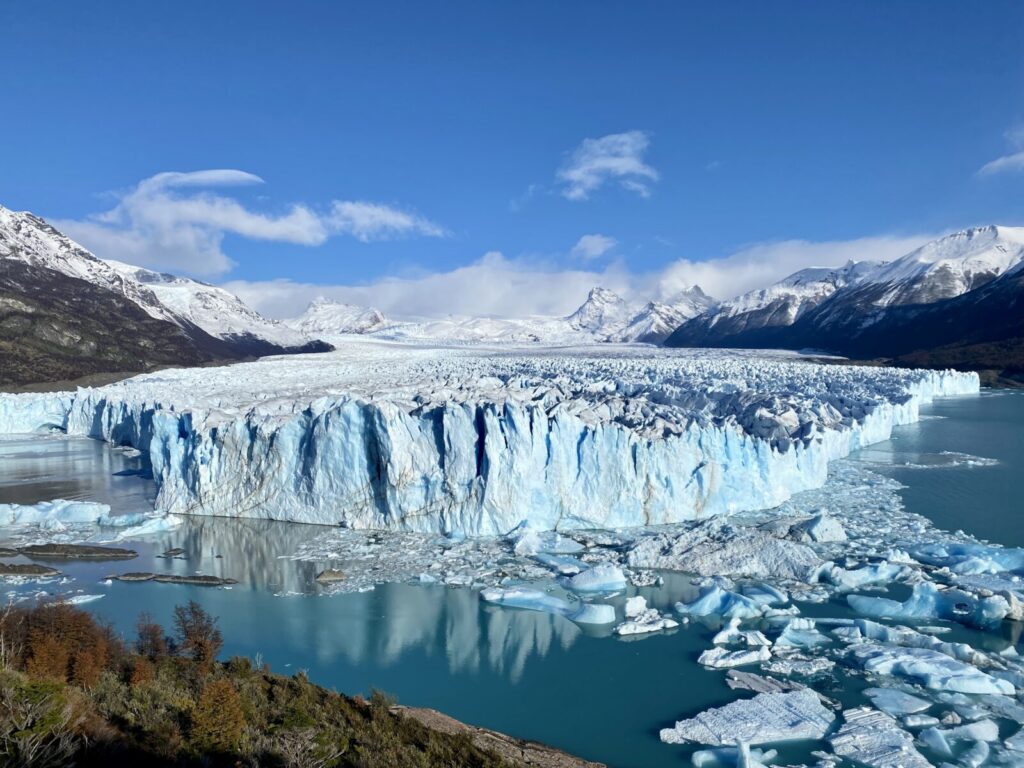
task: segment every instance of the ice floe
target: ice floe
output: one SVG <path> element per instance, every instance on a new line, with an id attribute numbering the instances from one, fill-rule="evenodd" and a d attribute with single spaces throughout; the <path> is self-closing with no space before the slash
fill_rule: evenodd
<path id="1" fill-rule="evenodd" d="M 915 749 L 912 736 L 901 728 L 889 714 L 866 707 L 843 711 L 843 724 L 828 740 L 835 754 L 872 768 L 930 768 L 930 763 Z"/>
<path id="2" fill-rule="evenodd" d="M 819 739 L 826 735 L 836 716 L 822 705 L 817 695 L 808 688 L 797 691 L 759 694 L 751 699 L 739 700 L 723 706 L 707 710 L 692 718 L 677 722 L 674 727 L 663 729 L 660 733 L 661 741 L 668 743 L 694 743 L 713 746 L 724 746 L 742 743 L 754 745 L 804 739 Z"/>
<path id="3" fill-rule="evenodd" d="M 607 604 L 596 604 L 581 602 L 571 602 L 540 590 L 523 587 L 499 588 L 482 589 L 481 597 L 485 602 L 516 608 L 546 612 L 562 616 L 572 621 L 583 624 L 609 624 L 615 622 L 615 608 Z"/>

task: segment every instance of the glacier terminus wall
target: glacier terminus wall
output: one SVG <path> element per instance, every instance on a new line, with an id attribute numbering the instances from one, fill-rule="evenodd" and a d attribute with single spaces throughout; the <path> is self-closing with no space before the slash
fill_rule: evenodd
<path id="1" fill-rule="evenodd" d="M 475 534 L 503 534 L 525 521 L 535 529 L 607 528 L 664 523 L 776 506 L 795 493 L 824 484 L 829 462 L 868 444 L 889 438 L 892 427 L 917 421 L 919 406 L 935 397 L 977 393 L 980 385 L 976 374 L 819 364 L 790 355 L 711 350 L 663 350 L 639 346 L 520 349 L 426 348 L 356 340 L 329 354 L 273 358 L 218 368 L 168 370 L 73 393 L 0 395 L 0 434 L 56 429 L 148 451 L 158 489 L 157 507 L 171 513 L 265 518 L 356 527 Z"/>

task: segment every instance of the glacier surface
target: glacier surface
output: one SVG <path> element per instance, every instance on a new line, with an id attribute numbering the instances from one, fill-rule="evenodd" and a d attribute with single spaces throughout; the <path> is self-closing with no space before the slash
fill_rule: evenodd
<path id="1" fill-rule="evenodd" d="M 362 528 L 503 535 L 525 520 L 536 530 L 604 528 L 671 523 L 725 513 L 774 507 L 798 492 L 824 484 L 829 462 L 862 446 L 887 438 L 893 426 L 916 421 L 919 406 L 937 396 L 978 392 L 976 374 L 812 364 L 799 358 L 737 352 L 605 346 L 536 350 L 438 349 L 353 340 L 333 354 L 271 358 L 220 368 L 168 370 L 73 393 L 0 395 L 0 434 L 57 429 L 148 451 L 159 490 L 156 506 L 165 512 L 267 518 Z"/>

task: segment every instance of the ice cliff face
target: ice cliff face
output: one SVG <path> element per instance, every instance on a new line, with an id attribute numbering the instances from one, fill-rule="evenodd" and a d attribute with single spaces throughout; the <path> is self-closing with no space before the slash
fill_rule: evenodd
<path id="1" fill-rule="evenodd" d="M 491 534 L 509 531 L 525 519 L 533 529 L 609 528 L 670 522 L 775 506 L 794 493 L 825 483 L 828 462 L 861 446 L 888 438 L 892 426 L 915 421 L 919 405 L 936 396 L 977 392 L 976 374 L 816 365 L 793 359 L 736 353 L 588 347 L 553 352 L 511 351 L 497 356 L 474 350 L 440 350 L 354 341 L 333 354 L 266 359 L 230 367 L 164 371 L 77 393 L 0 395 L 0 432 L 26 432 L 52 427 L 149 451 L 159 489 L 158 506 L 168 512 L 280 519 L 356 527 Z"/>

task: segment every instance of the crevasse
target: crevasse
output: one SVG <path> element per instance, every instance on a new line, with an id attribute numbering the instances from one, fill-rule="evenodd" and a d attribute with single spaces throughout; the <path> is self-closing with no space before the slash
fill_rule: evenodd
<path id="1" fill-rule="evenodd" d="M 485 395 L 466 387 L 411 407 L 404 398 L 355 394 L 292 398 L 288 407 L 262 408 L 239 399 L 226 408 L 223 394 L 213 405 L 186 387 L 166 385 L 167 374 L 142 377 L 108 387 L 67 393 L 0 395 L 0 433 L 28 432 L 52 428 L 149 451 L 158 490 L 157 506 L 166 512 L 276 519 L 353 527 L 489 534 L 506 533 L 524 520 L 538 530 L 662 524 L 739 511 L 771 508 L 798 492 L 824 484 L 829 462 L 865 445 L 889 438 L 892 427 L 917 421 L 919 406 L 937 396 L 978 392 L 976 374 L 878 369 L 883 385 L 866 400 L 861 392 L 872 370 L 813 365 L 835 380 L 823 382 L 818 400 L 848 411 L 825 420 L 809 407 L 787 418 L 777 393 L 767 393 L 755 417 L 703 416 L 691 400 L 680 408 L 679 429 L 663 432 L 636 428 L 608 416 L 606 400 L 581 413 L 540 398 L 521 396 L 509 379 L 498 397 L 490 385 Z M 850 370 L 858 370 L 860 400 L 839 391 Z M 627 398 L 668 399 L 633 386 Z M 750 412 L 750 392 L 744 392 L 746 412 Z M 779 438 L 782 423 L 792 436 Z M 735 383 L 725 389 L 733 403 Z M 243 374 L 244 365 L 225 369 Z"/>

